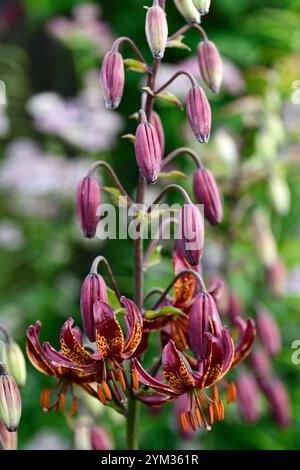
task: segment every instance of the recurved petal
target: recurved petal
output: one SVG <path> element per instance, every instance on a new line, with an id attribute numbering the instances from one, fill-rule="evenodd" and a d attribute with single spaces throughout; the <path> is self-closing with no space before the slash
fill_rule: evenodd
<path id="1" fill-rule="evenodd" d="M 232 337 L 229 331 L 225 326 L 222 330 L 222 342 L 221 340 L 224 356 L 224 362 L 222 370 L 221 377 L 220 378 L 224 377 L 229 370 L 231 368 L 235 353 L 234 344 Z"/>
<path id="2" fill-rule="evenodd" d="M 182 354 L 177 349 L 173 340 L 170 340 L 164 348 L 162 358 L 163 373 L 167 381 L 175 392 L 180 393 L 187 389 L 194 387 L 195 383 L 192 374 L 192 370 Z"/>
<path id="3" fill-rule="evenodd" d="M 222 346 L 219 340 L 215 337 L 209 333 L 206 333 L 207 343 L 208 343 L 207 352 L 207 356 L 204 362 L 203 367 L 203 375 L 201 379 L 200 379 L 202 387 L 209 387 L 220 379 L 224 365 L 224 355 Z"/>
<path id="4" fill-rule="evenodd" d="M 184 308 L 188 307 L 191 303 L 193 299 L 195 293 L 196 285 L 196 278 L 191 274 L 185 274 L 179 278 L 174 287 L 174 296 L 173 305 L 179 308 Z M 175 276 L 186 269 L 191 269 L 190 265 L 184 257 L 182 256 L 175 250 L 173 253 L 173 263 Z"/>
<path id="5" fill-rule="evenodd" d="M 238 341 L 237 345 L 235 349 L 235 354 L 232 366 L 233 367 L 241 362 L 248 356 L 251 351 L 256 335 L 256 328 L 254 320 L 250 318 L 247 319 L 247 322 L 240 317 L 238 317 L 235 322 L 235 323 L 239 330 L 239 334 Z"/>
<path id="6" fill-rule="evenodd" d="M 209 311 L 206 307 L 206 294 L 200 293 L 196 297 L 194 303 L 191 308 L 189 319 L 189 328 L 190 340 L 191 348 L 196 358 L 200 360 L 203 360 L 206 354 L 207 343 L 205 333 L 209 331 Z"/>
<path id="7" fill-rule="evenodd" d="M 136 358 L 135 357 L 132 361 L 133 366 L 137 371 L 139 375 L 139 381 L 155 390 L 155 391 L 164 395 L 173 395 L 176 393 L 169 386 L 164 384 L 150 375 L 142 366 Z"/>
<path id="8" fill-rule="evenodd" d="M 41 326 L 41 322 L 37 321 L 35 325 L 29 326 L 27 330 L 26 351 L 29 359 L 34 367 L 41 372 L 48 375 L 53 376 L 57 376 L 57 371 L 48 359 L 40 343 L 39 338 L 39 334 Z"/>
<path id="9" fill-rule="evenodd" d="M 73 328 L 74 320 L 70 317 L 64 324 L 61 331 L 60 338 L 60 342 L 62 354 L 75 363 L 81 365 L 87 365 L 93 362 L 94 358 L 84 348 L 82 344 L 82 338 L 78 331 L 78 328 Z"/>
<path id="10" fill-rule="evenodd" d="M 177 397 L 158 395 L 154 394 L 148 395 L 144 395 L 142 394 L 138 396 L 138 399 L 144 403 L 145 404 L 152 407 L 158 407 L 162 406 L 168 402 L 173 400 Z"/>
<path id="11" fill-rule="evenodd" d="M 124 338 L 122 330 L 117 320 L 113 311 L 110 306 L 103 302 L 96 302 L 94 305 L 94 315 L 96 330 L 96 342 L 99 353 L 103 359 L 112 356 L 121 357 L 124 347 Z"/>
<path id="12" fill-rule="evenodd" d="M 135 303 L 123 296 L 120 299 L 120 301 L 125 307 L 127 311 L 127 315 L 125 316 L 125 320 L 127 332 L 127 339 L 125 343 L 123 352 L 122 357 L 130 358 L 135 352 L 139 345 L 142 337 L 143 329 L 143 319 L 140 311 Z"/>

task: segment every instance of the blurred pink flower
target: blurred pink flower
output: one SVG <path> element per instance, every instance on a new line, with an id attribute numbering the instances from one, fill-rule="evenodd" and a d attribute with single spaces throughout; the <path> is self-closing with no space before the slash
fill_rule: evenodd
<path id="1" fill-rule="evenodd" d="M 35 95 L 29 101 L 26 108 L 33 118 L 35 126 L 40 131 L 58 136 L 67 142 L 77 147 L 87 151 L 97 151 L 109 149 L 113 146 L 115 139 L 121 128 L 122 122 L 118 114 L 105 110 L 100 90 L 98 73 L 94 71 L 88 74 L 85 79 L 84 88 L 78 97 L 66 100 L 55 93 L 51 92 L 46 92 Z"/>
<path id="2" fill-rule="evenodd" d="M 101 56 L 110 48 L 113 41 L 113 36 L 109 26 L 105 23 L 99 20 L 101 12 L 100 8 L 97 5 L 88 3 L 76 6 L 73 10 L 73 18 L 69 19 L 65 17 L 56 17 L 48 23 L 47 30 L 53 37 L 61 41 L 66 45 L 71 47 L 75 44 L 79 44 L 81 40 L 89 41 L 91 44 Z"/>

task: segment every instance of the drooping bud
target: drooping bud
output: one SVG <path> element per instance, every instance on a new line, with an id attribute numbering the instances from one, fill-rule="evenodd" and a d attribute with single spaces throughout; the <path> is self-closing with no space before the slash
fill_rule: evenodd
<path id="1" fill-rule="evenodd" d="M 151 51 L 154 58 L 163 58 L 167 42 L 168 36 L 168 26 L 165 11 L 159 6 L 157 1 L 154 2 L 152 7 L 148 9 L 146 19 L 146 33 L 147 41 Z"/>
<path id="2" fill-rule="evenodd" d="M 283 383 L 277 378 L 265 378 L 259 382 L 260 385 L 271 407 L 272 411 L 273 417 L 279 427 L 284 428 L 288 428 L 291 423 L 291 405 L 289 395 L 287 390 Z"/>
<path id="3" fill-rule="evenodd" d="M 25 386 L 27 374 L 26 369 L 26 364 L 24 356 L 22 351 L 18 344 L 13 341 L 9 341 L 5 346 L 6 366 L 8 373 L 13 376 L 18 386 Z"/>
<path id="4" fill-rule="evenodd" d="M 200 43 L 198 47 L 198 61 L 201 74 L 203 80 L 206 84 L 214 93 L 219 93 L 222 82 L 223 74 L 223 65 L 221 57 L 217 48 L 215 44 L 211 41 L 205 40 Z"/>
<path id="5" fill-rule="evenodd" d="M 151 114 L 151 117 L 150 122 L 154 127 L 156 130 L 161 149 L 162 156 L 164 155 L 165 149 L 165 135 L 163 126 L 159 115 L 157 112 L 153 111 Z"/>
<path id="6" fill-rule="evenodd" d="M 113 446 L 111 440 L 108 435 L 105 429 L 101 427 L 97 426 L 98 427 L 94 426 L 91 431 L 91 437 L 92 449 L 95 450 L 112 450 Z"/>
<path id="7" fill-rule="evenodd" d="M 1 363 L 0 366 L 0 418 L 3 422 L 9 432 L 16 432 L 20 419 L 21 415 L 21 399 L 19 390 L 15 380 L 12 376 L 8 375 L 7 371 Z"/>
<path id="8" fill-rule="evenodd" d="M 271 356 L 275 356 L 279 354 L 282 346 L 281 337 L 280 331 L 276 321 L 272 315 L 268 312 L 264 310 L 259 310 L 257 314 L 257 330 L 262 344 L 266 352 Z"/>
<path id="9" fill-rule="evenodd" d="M 0 450 L 16 450 L 17 448 L 17 432 L 9 432 L 5 426 L 2 420 L 0 418 Z"/>
<path id="10" fill-rule="evenodd" d="M 95 341 L 95 326 L 93 308 L 95 302 L 99 301 L 103 302 L 108 303 L 107 287 L 104 280 L 100 274 L 94 273 L 90 273 L 85 279 L 82 286 L 80 300 L 82 320 L 84 327 L 85 332 L 90 341 L 93 342 Z"/>
<path id="11" fill-rule="evenodd" d="M 145 113 L 141 112 L 142 117 L 142 121 L 137 128 L 135 142 L 135 151 L 137 163 L 141 173 L 145 180 L 149 184 L 154 184 L 156 181 L 160 170 L 162 154 L 158 136 L 155 127 L 149 123 L 146 118 Z"/>
<path id="12" fill-rule="evenodd" d="M 196 7 L 200 14 L 200 15 L 204 15 L 208 14 L 210 8 L 211 0 L 193 0 L 193 3 L 195 7 Z"/>
<path id="13" fill-rule="evenodd" d="M 250 373 L 244 373 L 238 376 L 237 381 L 237 388 L 238 402 L 240 410 L 246 422 L 255 422 L 259 417 L 260 412 L 259 407 L 259 390 L 255 379 Z"/>
<path id="14" fill-rule="evenodd" d="M 258 255 L 261 261 L 265 267 L 272 265 L 278 258 L 276 241 L 273 235 L 271 228 L 269 219 L 266 213 L 262 209 L 257 209 L 253 216 L 254 240 L 254 244 Z"/>
<path id="15" fill-rule="evenodd" d="M 111 109 L 116 109 L 119 105 L 122 98 L 124 87 L 124 65 L 122 56 L 119 52 L 115 51 L 109 51 L 104 57 L 101 69 L 100 78 L 106 108 Z"/>
<path id="16" fill-rule="evenodd" d="M 251 353 L 250 360 L 250 365 L 255 374 L 257 378 L 263 378 L 269 376 L 271 373 L 271 366 L 270 361 L 268 357 L 261 348 L 255 350 Z"/>
<path id="17" fill-rule="evenodd" d="M 211 130 L 211 109 L 209 103 L 205 94 L 202 88 L 196 85 L 194 85 L 190 90 L 187 97 L 187 112 L 190 125 L 197 139 L 201 143 L 206 143 L 209 141 Z"/>
<path id="18" fill-rule="evenodd" d="M 286 288 L 287 274 L 287 269 L 284 262 L 282 258 L 278 257 L 276 261 L 267 267 L 265 273 L 267 285 L 270 291 L 274 296 L 278 298 L 283 296 Z"/>
<path id="19" fill-rule="evenodd" d="M 193 189 L 196 201 L 200 204 L 204 204 L 204 213 L 206 218 L 210 223 L 212 225 L 216 225 L 221 223 L 223 215 L 223 207 L 221 199 L 219 190 L 217 184 L 213 175 L 210 171 L 204 168 L 198 168 L 194 174 L 193 181 Z"/>
<path id="20" fill-rule="evenodd" d="M 210 331 L 209 327 L 213 326 L 213 332 L 215 336 L 221 336 L 221 322 L 215 301 L 212 295 L 208 293 L 199 293 L 196 297 L 189 316 L 189 327 L 191 348 L 195 356 L 201 361 L 206 356 L 206 344 L 207 342 L 205 334 Z"/>
<path id="21" fill-rule="evenodd" d="M 99 215 L 97 213 L 101 200 L 99 183 L 95 177 L 88 175 L 79 182 L 77 193 L 77 214 L 80 225 L 84 235 L 88 238 L 93 238 L 95 235 L 98 223 L 100 219 Z"/>
<path id="22" fill-rule="evenodd" d="M 195 6 L 193 2 L 193 0 L 174 0 L 175 5 L 181 14 L 188 22 L 193 23 L 200 23 L 201 21 L 201 16 L 199 12 Z"/>
<path id="23" fill-rule="evenodd" d="M 241 297 L 236 293 L 238 292 L 230 291 L 229 295 L 228 310 L 227 312 L 230 319 L 233 324 L 234 324 L 236 319 L 239 317 L 243 316 L 244 312 L 244 306 Z"/>
<path id="24" fill-rule="evenodd" d="M 183 242 L 183 245 L 185 256 L 190 265 L 195 266 L 199 265 L 203 250 L 204 244 L 204 224 L 203 219 L 198 209 L 195 205 L 190 202 L 186 202 L 182 207 L 180 212 L 179 221 L 179 228 L 180 232 L 179 235 Z"/>

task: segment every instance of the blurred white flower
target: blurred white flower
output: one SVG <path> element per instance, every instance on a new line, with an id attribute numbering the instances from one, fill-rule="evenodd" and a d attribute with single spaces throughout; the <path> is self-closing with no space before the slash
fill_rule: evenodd
<path id="1" fill-rule="evenodd" d="M 122 124 L 122 120 L 118 114 L 105 110 L 100 89 L 98 74 L 96 71 L 92 71 L 86 76 L 84 88 L 77 98 L 65 100 L 54 92 L 46 92 L 35 95 L 28 102 L 27 109 L 33 118 L 35 127 L 40 131 L 58 136 L 67 142 L 79 148 L 89 151 L 97 151 L 109 149 L 114 145 L 115 140 L 121 129 Z"/>
<path id="2" fill-rule="evenodd" d="M 24 241 L 23 234 L 18 224 L 11 220 L 0 220 L 0 248 L 5 248 L 3 249 L 14 251 L 20 249 L 23 245 Z"/>
<path id="3" fill-rule="evenodd" d="M 5 106 L 0 104 L 0 137 L 4 137 L 8 134 L 10 127 L 8 117 L 7 115 Z"/>

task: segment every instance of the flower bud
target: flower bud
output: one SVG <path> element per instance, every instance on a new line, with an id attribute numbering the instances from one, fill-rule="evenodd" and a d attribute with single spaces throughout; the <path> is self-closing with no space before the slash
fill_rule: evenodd
<path id="1" fill-rule="evenodd" d="M 179 219 L 179 228 L 180 232 L 179 235 L 183 242 L 185 256 L 190 265 L 195 266 L 199 265 L 203 250 L 204 244 L 204 226 L 203 219 L 197 207 L 193 204 L 189 202 L 184 204 L 181 209 Z"/>
<path id="2" fill-rule="evenodd" d="M 246 422 L 254 422 L 258 420 L 260 412 L 259 407 L 259 390 L 256 381 L 254 377 L 248 373 L 244 373 L 238 376 L 237 381 L 237 390 L 238 402 L 240 410 Z"/>
<path id="3" fill-rule="evenodd" d="M 287 278 L 287 271 L 286 267 L 282 258 L 278 258 L 276 261 L 266 268 L 266 279 L 267 285 L 270 291 L 274 297 L 278 298 L 283 296 L 285 291 Z"/>
<path id="4" fill-rule="evenodd" d="M 268 311 L 259 310 L 257 314 L 257 330 L 262 344 L 266 352 L 271 356 L 275 356 L 279 354 L 282 346 L 281 337 L 280 331 L 276 321 L 272 315 Z"/>
<path id="5" fill-rule="evenodd" d="M 166 13 L 159 5 L 154 3 L 152 7 L 148 9 L 146 19 L 146 35 L 148 44 L 151 50 L 152 54 L 154 58 L 163 58 L 167 42 L 168 36 L 168 26 L 166 18 Z"/>
<path id="6" fill-rule="evenodd" d="M 206 143 L 209 141 L 211 130 L 211 109 L 209 103 L 205 94 L 202 88 L 196 85 L 194 85 L 190 90 L 187 97 L 187 112 L 190 125 L 197 139 L 201 143 Z"/>
<path id="7" fill-rule="evenodd" d="M 217 48 L 215 44 L 211 41 L 205 40 L 200 43 L 198 47 L 198 61 L 202 78 L 206 85 L 215 93 L 219 93 L 221 85 L 223 76 L 223 65 L 221 57 Z"/>
<path id="8" fill-rule="evenodd" d="M 85 332 L 90 341 L 93 342 L 95 341 L 95 326 L 93 308 L 95 302 L 99 301 L 103 302 L 108 303 L 107 287 L 103 278 L 99 274 L 95 273 L 90 273 L 85 279 L 82 286 L 80 300 L 82 320 L 84 327 Z"/>
<path id="9" fill-rule="evenodd" d="M 6 428 L 2 420 L 0 418 L 0 450 L 16 450 L 17 448 L 17 432 L 9 432 Z"/>
<path id="10" fill-rule="evenodd" d="M 96 232 L 98 221 L 99 223 L 100 218 L 97 214 L 98 209 L 101 201 L 100 192 L 100 188 L 98 182 L 96 178 L 88 175 L 79 182 L 77 193 L 77 214 L 83 234 L 88 238 L 93 238 Z"/>
<path id="11" fill-rule="evenodd" d="M 139 169 L 146 182 L 151 185 L 156 182 L 160 170 L 161 164 L 162 153 L 157 132 L 154 126 L 147 122 L 145 116 L 143 116 L 143 121 L 139 125 L 136 132 L 135 147 L 136 158 Z"/>
<path id="12" fill-rule="evenodd" d="M 213 175 L 210 171 L 204 168 L 198 168 L 194 174 L 193 183 L 193 189 L 196 201 L 200 204 L 204 204 L 204 213 L 206 218 L 210 223 L 212 225 L 216 225 L 221 223 L 223 215 L 223 208 L 219 190 L 217 184 Z"/>
<path id="13" fill-rule="evenodd" d="M 5 347 L 6 351 L 6 367 L 9 374 L 13 376 L 18 386 L 24 386 L 26 382 L 26 376 L 27 376 L 25 359 L 22 351 L 18 344 L 13 341 L 9 341 L 11 342 L 6 343 Z"/>
<path id="14" fill-rule="evenodd" d="M 228 315 L 230 319 L 233 324 L 235 323 L 236 318 L 243 316 L 244 312 L 244 306 L 241 297 L 235 292 L 231 291 L 229 294 Z"/>
<path id="15" fill-rule="evenodd" d="M 20 419 L 21 415 L 21 399 L 19 390 L 15 380 L 12 376 L 8 375 L 7 372 L 2 364 L 0 364 L 0 418 L 3 422 L 9 432 L 16 432 Z"/>
<path id="16" fill-rule="evenodd" d="M 194 5 L 193 0 L 174 0 L 175 5 L 181 14 L 188 22 L 192 23 L 197 22 L 195 23 L 200 23 L 201 21 L 201 16 L 199 12 L 195 6 Z"/>
<path id="17" fill-rule="evenodd" d="M 221 324 L 219 315 L 215 301 L 212 295 L 208 293 L 199 293 L 196 297 L 191 309 L 189 317 L 189 327 L 191 348 L 196 358 L 201 361 L 203 360 L 207 352 L 206 347 L 206 338 L 205 333 L 210 332 L 210 326 L 213 325 L 215 335 L 217 336 L 221 334 Z"/>
<path id="18" fill-rule="evenodd" d="M 151 117 L 150 122 L 154 127 L 157 133 L 158 139 L 160 144 L 162 156 L 164 155 L 165 149 L 165 135 L 162 123 L 159 115 L 157 112 L 154 111 L 151 113 Z"/>
<path id="19" fill-rule="evenodd" d="M 278 258 L 277 250 L 276 241 L 271 230 L 270 223 L 269 219 L 266 213 L 262 210 L 259 209 L 255 211 L 253 218 L 254 236 L 254 245 L 256 249 L 258 255 L 262 263 L 266 268 L 274 263 Z"/>
<path id="20" fill-rule="evenodd" d="M 193 3 L 194 5 L 197 9 L 199 11 L 200 15 L 203 15 L 208 14 L 210 8 L 211 0 L 193 0 Z"/>
<path id="21" fill-rule="evenodd" d="M 113 446 L 111 441 L 105 429 L 98 426 L 97 427 L 93 427 L 91 431 L 91 437 L 92 449 L 95 450 L 112 450 Z"/>
<path id="22" fill-rule="evenodd" d="M 116 109 L 119 105 L 122 98 L 124 87 L 124 65 L 122 56 L 119 52 L 113 51 L 109 51 L 104 57 L 101 70 L 100 77 L 101 84 L 104 97 L 105 103 L 106 108 L 112 109 Z"/>
<path id="23" fill-rule="evenodd" d="M 250 365 L 255 374 L 257 378 L 263 378 L 269 376 L 271 373 L 271 366 L 270 361 L 268 357 L 264 352 L 262 349 L 256 349 L 251 353 L 250 360 Z"/>
<path id="24" fill-rule="evenodd" d="M 291 423 L 291 405 L 289 395 L 287 390 L 283 383 L 278 379 L 270 378 L 266 378 L 260 381 L 260 385 L 271 407 L 274 419 L 279 427 L 284 428 L 288 428 Z"/>

